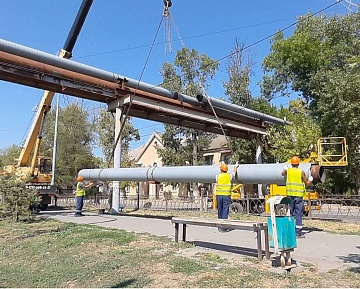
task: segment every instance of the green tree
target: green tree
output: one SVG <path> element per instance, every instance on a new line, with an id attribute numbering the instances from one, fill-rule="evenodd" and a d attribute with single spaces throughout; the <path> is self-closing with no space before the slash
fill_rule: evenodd
<path id="1" fill-rule="evenodd" d="M 9 219 L 16 222 L 21 221 L 27 221 L 31 220 L 33 216 L 32 214 L 31 205 L 39 203 L 39 199 L 31 192 L 31 190 L 26 189 L 26 185 L 24 180 L 12 174 L 5 176 L 0 176 L 0 215 L 2 219 Z"/>
<path id="2" fill-rule="evenodd" d="M 82 107 L 79 103 L 75 102 L 70 104 L 66 107 L 59 110 L 57 145 L 56 172 L 56 183 L 62 187 L 71 186 L 75 183 L 75 178 L 80 170 L 86 168 L 94 168 L 100 166 L 100 160 L 93 155 L 94 135 L 94 124 L 89 119 L 89 112 Z M 54 109 L 49 112 L 45 122 L 43 142 L 41 148 L 41 154 L 47 156 L 52 157 L 54 135 L 55 113 Z"/>
<path id="3" fill-rule="evenodd" d="M 16 159 L 19 157 L 21 149 L 20 146 L 13 144 L 15 145 L 13 145 L 2 150 L 0 150 L 0 164 L 1 168 L 8 165 L 16 165 L 17 163 Z"/>
<path id="4" fill-rule="evenodd" d="M 238 39 L 235 39 L 234 47 L 230 54 L 226 68 L 227 74 L 229 79 L 228 82 L 223 81 L 223 85 L 225 89 L 225 93 L 229 98 L 230 102 L 240 106 L 249 107 L 252 99 L 252 96 L 249 88 L 250 84 L 250 78 L 253 73 L 252 68 L 254 64 L 250 55 L 244 51 L 245 44 L 238 41 Z"/>
<path id="5" fill-rule="evenodd" d="M 282 112 L 286 115 L 287 120 L 291 122 L 291 125 L 279 126 L 272 126 L 269 131 L 269 135 L 267 144 L 269 153 L 274 156 L 277 161 L 282 162 L 288 161 L 292 156 L 297 155 L 303 159 L 309 157 L 309 153 L 310 147 L 316 145 L 317 141 L 320 137 L 320 129 L 318 125 L 312 121 L 311 117 L 309 117 L 309 110 L 305 102 L 300 99 L 295 100 L 291 100 L 287 109 L 282 108 Z"/>
<path id="6" fill-rule="evenodd" d="M 97 142 L 102 151 L 104 158 L 103 167 L 113 167 L 113 157 L 115 146 L 115 118 L 113 114 L 107 111 L 103 108 L 101 108 L 96 119 L 95 124 L 95 131 L 97 135 Z M 140 140 L 139 130 L 135 128 L 131 122 L 131 118 L 127 118 L 124 126 L 121 132 L 121 151 L 121 167 L 126 168 L 135 167 L 135 161 L 129 157 L 130 142 L 136 140 Z M 123 190 L 127 187 L 135 187 L 137 183 L 128 181 L 122 181 L 120 185 Z"/>
<path id="7" fill-rule="evenodd" d="M 280 32 L 272 39 L 271 52 L 263 61 L 263 65 L 265 73 L 262 84 L 262 92 L 267 99 L 272 99 L 279 96 L 289 96 L 297 93 L 309 104 L 310 112 L 307 117 L 320 126 L 322 136 L 346 136 L 349 144 L 350 165 L 347 169 L 349 176 L 345 179 L 353 181 L 351 185 L 359 189 L 360 185 L 359 178 L 355 172 L 358 165 L 359 153 L 359 145 L 358 138 L 352 136 L 358 134 L 357 126 L 359 127 L 357 114 L 353 104 L 355 95 L 358 95 L 358 82 L 352 70 L 349 69 L 349 62 L 359 56 L 360 46 L 359 38 L 360 22 L 360 12 L 339 16 L 326 16 L 322 15 L 314 17 L 306 15 L 299 18 L 299 22 L 293 34 L 287 38 Z"/>
<path id="8" fill-rule="evenodd" d="M 244 52 L 245 44 L 238 41 L 238 39 L 235 39 L 235 43 L 227 62 L 226 69 L 229 80 L 222 83 L 225 89 L 225 94 L 228 96 L 231 103 L 249 108 L 253 99 L 253 98 L 249 89 L 250 83 L 250 77 L 252 73 L 252 68 L 253 64 L 250 56 Z M 232 152 L 231 162 L 248 163 L 255 163 L 255 155 L 256 147 L 255 142 L 251 140 L 234 138 L 228 137 L 227 140 Z"/>
<path id="9" fill-rule="evenodd" d="M 244 51 L 245 44 L 240 42 L 236 39 L 227 64 L 226 67 L 229 80 L 223 83 L 225 90 L 225 94 L 228 95 L 231 103 L 272 115 L 277 116 L 279 111 L 265 99 L 261 97 L 252 97 L 250 90 L 250 79 L 252 72 L 253 63 L 250 54 Z M 256 163 L 256 148 L 257 146 L 256 139 L 251 140 L 235 138 L 228 138 L 230 147 L 232 151 L 232 155 L 231 160 L 234 164 L 236 162 L 243 163 Z M 263 161 L 268 163 L 272 161 L 266 150 L 263 150 Z M 263 137 L 260 137 L 261 145 L 264 146 L 267 140 Z"/>
<path id="10" fill-rule="evenodd" d="M 360 113 L 359 103 L 360 87 L 360 80 L 359 76 L 347 70 L 331 70 L 318 73 L 312 78 L 313 85 L 318 88 L 313 91 L 319 94 L 321 93 L 321 97 L 318 102 L 317 109 L 317 113 L 323 134 L 327 136 L 342 136 L 346 137 L 348 145 L 348 151 L 349 165 L 345 173 L 339 171 L 332 174 L 336 180 L 336 184 L 340 187 L 344 188 L 355 189 L 355 193 L 360 187 L 360 174 L 359 170 L 360 162 L 360 155 L 359 151 L 360 143 L 360 121 L 359 117 Z"/>
<path id="11" fill-rule="evenodd" d="M 98 136 L 98 144 L 101 149 L 104 156 L 105 166 L 112 165 L 113 163 L 113 155 L 115 143 L 115 118 L 113 114 L 107 111 L 103 107 L 99 111 L 98 116 L 95 122 L 95 130 Z M 135 128 L 131 122 L 131 118 L 127 118 L 127 119 L 121 133 L 122 167 L 129 167 L 131 166 L 128 154 L 130 147 L 130 142 L 136 140 L 140 140 L 139 130 Z"/>
<path id="12" fill-rule="evenodd" d="M 219 63 L 211 59 L 206 54 L 199 54 L 196 50 L 192 49 L 183 48 L 178 51 L 173 65 L 169 63 L 164 63 L 160 72 L 163 78 L 163 82 L 161 86 L 167 89 L 195 97 L 196 95 L 201 94 L 208 86 L 208 81 L 213 78 L 218 68 Z M 196 165 L 203 162 L 200 152 L 210 144 L 213 134 L 192 129 L 170 125 L 164 125 L 166 132 L 162 135 L 164 148 L 158 148 L 158 153 L 165 165 L 185 165 L 187 161 L 192 165 Z"/>

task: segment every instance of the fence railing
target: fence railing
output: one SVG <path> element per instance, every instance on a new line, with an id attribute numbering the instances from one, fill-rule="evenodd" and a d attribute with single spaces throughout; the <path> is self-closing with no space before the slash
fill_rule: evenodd
<path id="1" fill-rule="evenodd" d="M 174 211 L 183 211 L 187 210 L 200 211 L 209 211 L 213 210 L 213 203 L 211 198 L 203 197 L 203 198 L 161 199 L 140 199 L 132 197 L 120 198 L 120 206 L 129 209 L 142 209 L 151 210 Z M 313 200 L 309 200 L 311 204 L 314 200 L 318 205 L 312 207 L 305 218 L 319 218 L 352 219 L 360 220 L 360 196 L 332 196 L 323 196 L 319 199 Z M 232 202 L 231 212 L 235 212 L 247 214 L 255 214 L 257 215 L 265 213 L 265 200 L 257 198 L 246 198 Z M 85 199 L 84 206 L 97 206 L 100 208 L 109 208 L 107 196 L 97 196 L 96 198 L 92 197 Z M 57 199 L 57 206 L 75 206 L 75 197 L 63 197 L 59 196 Z"/>

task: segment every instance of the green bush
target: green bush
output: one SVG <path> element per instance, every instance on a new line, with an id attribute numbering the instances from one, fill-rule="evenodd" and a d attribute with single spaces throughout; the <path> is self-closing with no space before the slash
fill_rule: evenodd
<path id="1" fill-rule="evenodd" d="M 34 195 L 32 191 L 26 188 L 26 184 L 24 180 L 20 179 L 14 175 L 7 175 L 5 176 L 0 176 L 0 215 L 2 219 L 10 219 L 15 222 L 24 221 L 28 221 L 33 218 L 32 209 L 33 205 L 39 204 L 40 200 L 38 196 Z"/>

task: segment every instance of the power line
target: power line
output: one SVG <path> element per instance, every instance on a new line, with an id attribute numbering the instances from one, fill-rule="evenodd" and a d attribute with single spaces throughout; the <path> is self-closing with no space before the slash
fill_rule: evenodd
<path id="1" fill-rule="evenodd" d="M 240 27 L 221 30 L 192 36 L 184 37 L 181 39 L 173 40 L 183 42 L 183 40 L 193 39 L 200 38 L 213 35 L 220 34 L 233 31 L 250 28 L 254 27 L 261 26 L 293 19 L 293 17 L 289 18 L 286 18 L 270 21 L 247 25 Z M 74 61 L 76 59 L 88 58 L 93 57 L 110 54 L 127 51 L 132 50 L 149 47 L 152 45 L 150 44 L 144 44 L 142 45 L 141 45 L 125 48 L 109 51 L 108 51 L 76 57 L 73 57 Z M 164 40 L 166 41 L 157 42 L 153 45 L 164 45 L 168 41 Z M 333 10 L 329 10 L 331 11 L 335 11 L 335 9 Z"/>
<path id="2" fill-rule="evenodd" d="M 217 60 L 219 62 L 243 50 L 247 49 L 260 43 L 276 35 L 277 33 L 282 32 L 320 13 L 334 6 L 343 1 L 338 1 L 316 12 L 309 15 L 309 16 L 295 22 L 278 31 L 255 42 L 247 46 L 243 47 L 240 51 L 236 51 Z M 213 32 L 196 36 L 184 38 L 185 39 L 200 37 L 203 37 L 209 35 L 242 29 L 250 27 L 258 26 L 262 25 L 281 21 L 291 19 L 287 17 L 287 19 L 265 22 L 258 24 L 250 25 L 239 28 L 229 29 L 216 32 Z M 80 57 L 77 58 L 82 58 L 95 56 L 112 53 L 127 50 L 139 48 L 143 47 L 147 47 L 150 45 L 143 45 L 135 47 L 124 49 L 101 53 Z M 145 69 L 148 60 L 151 53 L 149 53 L 142 71 L 140 78 L 141 79 Z M 151 46 L 151 50 L 155 45 L 164 43 L 166 42 L 155 43 L 156 37 L 155 37 L 153 42 Z M 147 135 L 140 136 L 143 137 L 152 135 L 151 134 Z M 202 69 L 207 66 L 203 66 L 198 69 Z M 148 127 L 156 126 L 157 125 L 152 125 Z M 186 74 L 182 75 L 185 76 Z"/>
<path id="3" fill-rule="evenodd" d="M 280 32 L 283 32 L 288 29 L 310 18 L 315 16 L 341 2 L 343 0 L 339 0 L 339 1 L 332 4 L 323 9 L 311 14 L 310 15 L 291 24 L 282 29 L 255 42 L 247 46 L 243 47 L 240 51 L 236 51 L 232 53 L 217 60 L 217 61 L 221 61 L 243 50 L 247 49 L 260 43 L 266 40 L 271 38 L 276 35 Z"/>

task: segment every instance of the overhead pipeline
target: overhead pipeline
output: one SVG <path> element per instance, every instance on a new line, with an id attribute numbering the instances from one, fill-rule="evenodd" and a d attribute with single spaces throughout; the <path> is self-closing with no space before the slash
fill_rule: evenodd
<path id="1" fill-rule="evenodd" d="M 12 54 L 47 64 L 100 79 L 113 82 L 119 82 L 124 81 L 128 87 L 151 93 L 168 98 L 177 100 L 196 106 L 202 106 L 212 104 L 217 114 L 221 115 L 224 110 L 227 111 L 240 114 L 257 119 L 265 122 L 284 125 L 291 123 L 284 120 L 239 106 L 227 102 L 216 98 L 198 96 L 194 97 L 172 91 L 150 84 L 123 76 L 117 74 L 86 65 L 67 59 L 63 59 L 53 55 L 24 46 L 1 39 L 0 40 L 0 50 Z"/>

